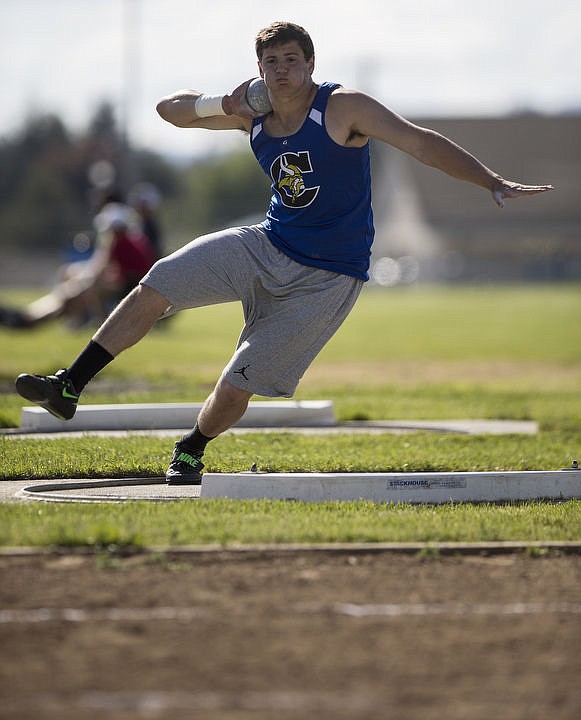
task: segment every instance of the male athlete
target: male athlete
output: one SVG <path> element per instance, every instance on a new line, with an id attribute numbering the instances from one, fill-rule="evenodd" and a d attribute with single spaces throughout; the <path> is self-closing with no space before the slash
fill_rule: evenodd
<path id="1" fill-rule="evenodd" d="M 180 128 L 247 131 L 255 157 L 272 182 L 272 197 L 265 221 L 259 225 L 236 228 L 200 237 L 157 263 L 115 309 L 71 366 L 51 376 L 20 375 L 15 383 L 18 393 L 65 420 L 75 414 L 78 398 L 85 385 L 122 351 L 140 341 L 162 315 L 188 308 L 237 300 L 242 303 L 245 321 L 237 349 L 202 408 L 194 428 L 177 442 L 166 477 L 169 484 L 200 484 L 205 444 L 240 420 L 252 395 L 291 397 L 303 373 L 350 312 L 366 280 L 373 237 L 369 159 L 369 137 L 382 141 L 452 176 L 487 189 L 501 208 L 507 199 L 548 191 L 552 186 L 530 186 L 504 180 L 455 143 L 435 132 L 412 124 L 367 95 L 332 83 L 316 84 L 312 78 L 315 60 L 312 40 L 304 29 L 291 23 L 277 22 L 257 33 L 256 44 L 259 71 L 269 91 L 273 111 L 261 117 L 249 107 L 245 95 L 249 80 L 225 96 L 208 96 L 193 90 L 181 90 L 162 99 L 156 108 L 163 119 Z"/>

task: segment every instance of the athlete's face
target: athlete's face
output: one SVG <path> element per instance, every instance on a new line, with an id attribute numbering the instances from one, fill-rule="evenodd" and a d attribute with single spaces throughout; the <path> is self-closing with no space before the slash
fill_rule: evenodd
<path id="1" fill-rule="evenodd" d="M 314 66 L 314 57 L 307 61 L 298 42 L 293 40 L 289 42 L 268 47 L 264 51 L 259 66 L 261 75 L 265 80 L 266 84 L 271 91 L 285 93 L 295 91 L 305 84 L 310 84 Z"/>

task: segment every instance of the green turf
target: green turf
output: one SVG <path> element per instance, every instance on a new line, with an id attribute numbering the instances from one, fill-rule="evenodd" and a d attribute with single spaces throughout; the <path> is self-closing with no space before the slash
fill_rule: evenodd
<path id="1" fill-rule="evenodd" d="M 579 434 L 564 430 L 543 432 L 536 436 L 507 435 L 503 436 L 471 436 L 425 432 L 402 435 L 385 434 L 373 435 L 332 434 L 328 435 L 300 435 L 282 432 L 271 434 L 226 434 L 208 446 L 204 460 L 209 472 L 235 472 L 249 469 L 254 462 L 262 470 L 274 472 L 419 472 L 441 471 L 552 470 L 570 465 L 579 449 Z M 16 440 L 1 438 L 0 445 L 4 464 L 3 477 L 14 480 L 68 477 L 130 477 L 163 475 L 167 466 L 175 438 L 146 438 L 134 435 L 127 438 L 111 438 L 93 437 L 47 440 Z"/>
<path id="2" fill-rule="evenodd" d="M 47 546 L 136 547 L 161 545 L 219 544 L 223 546 L 251 543 L 399 542 L 538 541 L 580 540 L 581 502 L 552 503 L 532 502 L 510 505 L 448 505 L 433 507 L 352 502 L 309 504 L 268 501 L 197 500 L 168 503 L 139 502 L 126 505 L 107 503 L 78 506 L 37 503 L 18 505 L 0 505 L 0 546 Z"/>
<path id="3" fill-rule="evenodd" d="M 223 436 L 210 445 L 205 459 L 210 471 L 238 471 L 256 462 L 261 469 L 277 471 L 441 471 L 557 469 L 581 458 L 581 304 L 581 294 L 577 285 L 414 289 L 366 290 L 352 315 L 303 379 L 296 397 L 332 399 L 339 419 L 417 419 L 496 418 L 537 420 L 539 435 L 467 436 L 433 434 L 298 436 L 284 433 Z M 579 503 L 520 505 L 516 508 L 448 507 L 431 516 L 426 508 L 374 508 L 364 503 L 348 503 L 352 519 L 346 521 L 346 508 L 335 505 L 315 508 L 276 503 L 225 503 L 207 501 L 167 507 L 138 504 L 125 509 L 112 505 L 108 523 L 98 507 L 49 507 L 7 505 L 0 507 L 3 528 L 14 528 L 0 539 L 1 544 L 70 544 L 218 542 L 428 539 L 581 539 Z M 83 403 L 203 401 L 233 348 L 242 316 L 237 305 L 227 305 L 184 314 L 163 324 L 139 345 L 125 353 L 86 389 Z M 160 475 L 165 469 L 174 439 L 131 437 L 127 439 L 90 437 L 65 440 L 20 440 L 0 438 L 3 477 L 10 479 Z M 90 338 L 90 330 L 72 333 L 57 323 L 30 333 L 0 330 L 1 426 L 17 427 L 23 402 L 12 390 L 13 377 L 21 371 L 50 372 L 68 363 Z M 143 531 L 154 514 L 156 530 Z M 172 508 L 184 519 L 172 524 Z M 566 522 L 554 520 L 565 512 Z M 488 526 L 488 513 L 497 518 Z"/>

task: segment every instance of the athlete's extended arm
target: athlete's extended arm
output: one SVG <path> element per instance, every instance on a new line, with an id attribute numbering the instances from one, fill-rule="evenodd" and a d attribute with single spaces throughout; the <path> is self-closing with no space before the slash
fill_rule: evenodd
<path id="1" fill-rule="evenodd" d="M 206 104 L 205 108 L 215 106 L 216 110 L 215 114 L 205 115 L 199 115 L 200 106 L 195 104 L 200 97 L 205 97 L 201 92 L 187 89 L 178 91 L 162 98 L 157 104 L 156 108 L 159 115 L 168 122 L 180 128 L 201 128 L 217 130 L 237 129 L 249 131 L 252 119 L 260 115 L 252 110 L 246 101 L 246 89 L 251 80 L 247 80 L 230 93 L 221 97 L 215 96 L 210 105 Z"/>
<path id="2" fill-rule="evenodd" d="M 332 98 L 337 102 L 337 117 L 341 108 L 343 117 L 353 119 L 348 128 L 347 136 L 363 138 L 372 137 L 387 143 L 411 155 L 423 163 L 441 170 L 451 176 L 480 186 L 490 191 L 494 200 L 500 207 L 504 206 L 504 199 L 522 197 L 544 192 L 553 189 L 552 185 L 527 185 L 506 180 L 482 164 L 479 160 L 464 149 L 446 137 L 430 129 L 417 126 L 389 110 L 375 100 L 363 94 L 349 91 L 343 91 Z"/>

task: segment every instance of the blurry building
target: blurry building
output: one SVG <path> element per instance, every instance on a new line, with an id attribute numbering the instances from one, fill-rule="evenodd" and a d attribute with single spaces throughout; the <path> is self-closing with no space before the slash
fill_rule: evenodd
<path id="1" fill-rule="evenodd" d="M 374 209 L 377 235 L 372 258 L 378 280 L 388 285 L 417 280 L 446 281 L 532 281 L 581 279 L 581 116 L 551 117 L 532 115 L 497 118 L 469 119 L 415 118 L 414 122 L 441 132 L 470 151 L 489 167 L 509 179 L 530 184 L 554 184 L 555 191 L 531 198 L 508 201 L 504 209 L 497 208 L 489 194 L 478 187 L 457 181 L 434 169 L 425 166 L 404 154 L 380 143 L 374 145 Z"/>

